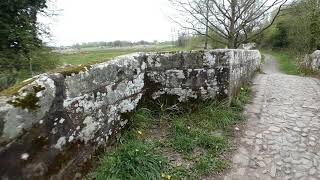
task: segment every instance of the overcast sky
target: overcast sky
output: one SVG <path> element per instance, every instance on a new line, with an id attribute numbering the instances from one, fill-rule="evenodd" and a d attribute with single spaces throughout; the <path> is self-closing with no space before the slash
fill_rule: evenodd
<path id="1" fill-rule="evenodd" d="M 58 46 L 76 44 L 74 43 L 101 41 L 126 40 L 134 41 L 145 40 L 150 41 L 157 40 L 161 41 L 170 40 L 172 35 L 172 30 L 176 25 L 169 20 L 167 16 L 170 9 L 167 0 L 52 0 L 55 7 L 54 9 L 60 9 L 61 11 L 58 16 L 51 20 L 40 18 L 40 21 L 46 24 L 50 24 L 49 26 L 51 30 L 52 38 L 50 44 Z"/>

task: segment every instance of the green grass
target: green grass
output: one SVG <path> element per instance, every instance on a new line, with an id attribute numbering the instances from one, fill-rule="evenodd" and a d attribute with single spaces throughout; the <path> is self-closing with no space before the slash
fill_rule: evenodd
<path id="1" fill-rule="evenodd" d="M 280 71 L 286 74 L 291 75 L 300 75 L 300 71 L 298 63 L 293 56 L 285 52 L 281 51 L 277 52 L 278 51 L 271 51 L 273 52 L 269 52 L 277 61 L 279 65 Z"/>
<path id="2" fill-rule="evenodd" d="M 241 115 L 244 105 L 248 102 L 250 92 L 248 88 L 243 88 L 237 97 L 233 98 L 231 105 L 229 107 L 224 103 L 213 103 L 211 102 L 195 104 L 191 110 L 190 106 L 182 107 L 175 113 L 167 109 L 165 105 L 160 105 L 157 110 L 152 110 L 145 108 L 139 108 L 132 116 L 125 130 L 118 134 L 118 144 L 111 150 L 102 155 L 99 162 L 89 175 L 88 179 L 170 179 L 200 179 L 212 174 L 225 170 L 228 165 L 227 161 L 223 158 L 224 153 L 228 151 L 233 128 L 237 123 L 241 122 Z M 182 157 L 182 162 L 187 162 L 191 165 L 184 163 L 177 165 L 175 163 L 177 159 L 171 157 Z"/>
<path id="3" fill-rule="evenodd" d="M 155 180 L 161 178 L 161 174 L 167 164 L 163 157 L 158 153 L 151 146 L 140 141 L 135 140 L 120 146 L 112 152 L 106 156 L 101 159 L 101 164 L 97 171 L 96 175 L 96 180 L 115 179 L 146 179 Z"/>

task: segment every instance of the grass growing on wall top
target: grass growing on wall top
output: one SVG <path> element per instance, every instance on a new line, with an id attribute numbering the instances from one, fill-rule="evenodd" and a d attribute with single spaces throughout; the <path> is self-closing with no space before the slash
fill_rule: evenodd
<path id="1" fill-rule="evenodd" d="M 249 88 L 242 88 L 241 93 L 232 100 L 231 106 L 227 106 L 223 103 L 209 102 L 199 104 L 192 109 L 184 108 L 177 111 L 173 112 L 171 107 L 167 107 L 165 104 L 159 104 L 159 109 L 155 110 L 144 108 L 138 109 L 130 120 L 126 130 L 119 134 L 118 139 L 118 144 L 112 150 L 101 156 L 100 160 L 87 178 L 100 180 L 109 179 L 200 179 L 214 175 L 224 170 L 228 167 L 228 163 L 224 156 L 230 146 L 234 124 L 241 122 L 241 114 L 244 106 L 249 100 Z"/>

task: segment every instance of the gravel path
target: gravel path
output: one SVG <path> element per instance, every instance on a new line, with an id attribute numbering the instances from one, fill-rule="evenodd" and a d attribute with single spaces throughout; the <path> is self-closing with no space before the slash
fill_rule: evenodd
<path id="1" fill-rule="evenodd" d="M 247 105 L 245 113 L 248 119 L 247 126 L 244 131 L 244 135 L 240 139 L 240 146 L 237 151 L 232 160 L 232 167 L 230 173 L 223 179 L 228 180 L 270 180 L 274 179 L 281 180 L 293 179 L 312 180 L 320 179 L 320 81 L 316 79 L 312 78 L 293 76 L 282 74 L 278 71 L 277 65 L 272 56 L 267 55 L 265 64 L 262 71 L 267 74 L 260 74 L 255 78 L 253 88 L 255 96 L 251 104 Z"/>

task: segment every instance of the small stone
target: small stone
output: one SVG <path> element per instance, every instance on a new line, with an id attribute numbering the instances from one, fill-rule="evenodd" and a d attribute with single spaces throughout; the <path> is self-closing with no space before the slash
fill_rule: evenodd
<path id="1" fill-rule="evenodd" d="M 262 133 L 264 134 L 269 134 L 270 132 L 271 131 L 267 131 L 267 130 Z"/>
<path id="2" fill-rule="evenodd" d="M 259 161 L 258 160 L 257 165 L 262 168 L 266 167 L 266 165 L 263 161 Z"/>
<path id="3" fill-rule="evenodd" d="M 305 127 L 306 125 L 302 122 L 296 122 L 296 125 L 301 128 Z"/>
<path id="4" fill-rule="evenodd" d="M 301 132 L 301 129 L 297 127 L 294 127 L 293 130 L 299 132 Z"/>
<path id="5" fill-rule="evenodd" d="M 41 120 L 40 119 L 39 124 L 43 124 L 43 122 L 45 121 Z"/>
<path id="6" fill-rule="evenodd" d="M 258 179 L 260 179 L 260 175 L 257 173 L 255 173 L 254 176 Z"/>
<path id="7" fill-rule="evenodd" d="M 263 134 L 270 134 L 270 131 L 263 131 Z"/>
<path id="8" fill-rule="evenodd" d="M 308 128 L 304 128 L 303 131 L 304 132 L 306 133 L 310 130 Z"/>
<path id="9" fill-rule="evenodd" d="M 267 170 L 263 170 L 263 174 L 266 174 L 268 171 Z"/>
<path id="10" fill-rule="evenodd" d="M 285 174 L 290 174 L 292 172 L 289 170 L 285 170 Z"/>
<path id="11" fill-rule="evenodd" d="M 62 150 L 63 147 L 66 143 L 66 137 L 60 137 L 57 142 L 54 146 L 57 150 L 58 149 Z"/>
<path id="12" fill-rule="evenodd" d="M 311 141 L 309 143 L 310 146 L 315 146 L 317 144 L 315 142 Z"/>
<path id="13" fill-rule="evenodd" d="M 297 165 L 302 163 L 299 161 L 301 160 L 293 160 L 292 163 Z"/>
<path id="14" fill-rule="evenodd" d="M 302 133 L 301 136 L 303 137 L 307 137 L 309 135 L 305 133 Z"/>
<path id="15" fill-rule="evenodd" d="M 62 123 L 66 120 L 63 118 L 59 121 L 60 124 L 64 124 Z"/>
<path id="16" fill-rule="evenodd" d="M 255 133 L 251 131 L 247 131 L 244 133 L 248 136 L 253 136 L 251 137 L 255 136 Z"/>
<path id="17" fill-rule="evenodd" d="M 277 168 L 275 164 L 272 164 L 271 167 L 270 171 L 270 175 L 271 177 L 275 177 L 276 175 Z"/>
<path id="18" fill-rule="evenodd" d="M 267 130 L 275 132 L 280 132 L 282 130 L 280 128 L 275 126 L 272 126 Z"/>
<path id="19" fill-rule="evenodd" d="M 302 178 L 300 177 L 304 176 L 304 174 L 300 172 L 296 172 L 295 175 L 296 178 Z"/>
<path id="20" fill-rule="evenodd" d="M 239 152 L 242 154 L 247 155 L 248 153 L 247 149 L 243 147 L 239 147 Z"/>
<path id="21" fill-rule="evenodd" d="M 263 160 L 263 157 L 259 156 L 256 157 L 256 158 L 261 161 Z"/>
<path id="22" fill-rule="evenodd" d="M 249 158 L 241 154 L 236 154 L 233 159 L 233 162 L 236 164 L 240 164 L 244 166 L 247 166 L 249 163 Z"/>
<path id="23" fill-rule="evenodd" d="M 263 142 L 262 140 L 258 139 L 256 141 L 257 144 L 261 145 Z"/>
<path id="24" fill-rule="evenodd" d="M 262 134 L 258 134 L 257 136 L 256 134 L 256 138 L 260 138 L 259 139 L 263 138 L 263 135 Z"/>
<path id="25" fill-rule="evenodd" d="M 245 173 L 246 169 L 244 168 L 240 168 L 237 170 L 237 174 L 241 176 L 243 176 Z"/>
<path id="26" fill-rule="evenodd" d="M 68 140 L 68 142 L 72 142 L 74 140 L 74 136 L 70 136 Z"/>
<path id="27" fill-rule="evenodd" d="M 27 159 L 28 161 L 29 155 L 28 153 L 24 153 L 21 155 L 21 159 L 26 161 Z"/>
<path id="28" fill-rule="evenodd" d="M 311 168 L 313 169 L 310 169 L 309 174 L 309 175 L 313 175 L 318 171 L 314 168 Z"/>
<path id="29" fill-rule="evenodd" d="M 235 130 L 237 131 L 241 130 L 237 127 L 235 127 Z"/>
<path id="30" fill-rule="evenodd" d="M 310 137 L 308 138 L 312 141 L 313 141 L 317 140 L 313 137 Z"/>

